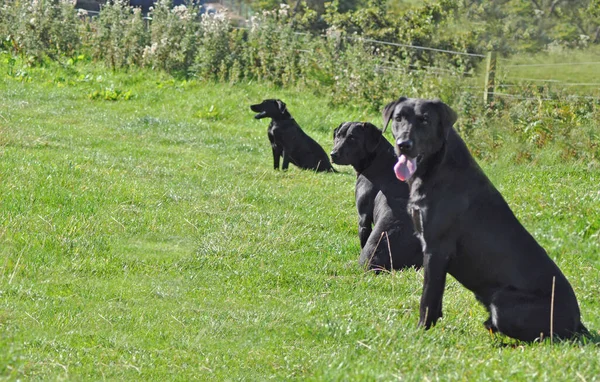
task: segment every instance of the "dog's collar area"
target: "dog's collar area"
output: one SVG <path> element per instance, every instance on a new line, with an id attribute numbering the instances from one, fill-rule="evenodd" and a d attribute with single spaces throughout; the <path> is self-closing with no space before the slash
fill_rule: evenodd
<path id="1" fill-rule="evenodd" d="M 287 116 L 283 116 L 275 118 L 271 117 L 272 120 L 279 121 L 295 121 L 295 120 L 292 116 L 288 114 Z"/>
<path id="2" fill-rule="evenodd" d="M 294 119 L 291 115 L 287 109 L 287 107 L 284 108 L 284 109 L 280 111 L 281 118 L 279 119 L 284 120 L 292 120 Z"/>
<path id="3" fill-rule="evenodd" d="M 375 151 L 370 152 L 365 158 L 361 160 L 357 166 L 356 165 L 355 169 L 358 175 L 362 173 L 371 166 L 377 155 L 377 150 L 373 150 Z"/>
<path id="4" fill-rule="evenodd" d="M 447 141 L 445 139 L 440 149 L 425 158 L 421 153 L 416 158 L 416 160 L 418 165 L 415 174 L 411 177 L 411 181 L 417 177 L 421 177 L 431 171 L 440 166 L 445 157 L 447 145 Z"/>

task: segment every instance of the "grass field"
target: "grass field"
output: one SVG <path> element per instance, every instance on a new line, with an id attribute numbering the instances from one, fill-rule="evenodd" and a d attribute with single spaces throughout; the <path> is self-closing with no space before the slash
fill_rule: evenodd
<path id="1" fill-rule="evenodd" d="M 592 96 L 597 98 L 599 95 L 598 90 L 600 82 L 600 48 L 595 47 L 583 50 L 568 50 L 553 52 L 546 52 L 529 55 L 521 55 L 506 59 L 500 59 L 498 65 L 498 78 L 510 82 L 534 83 L 540 86 L 546 85 L 555 88 L 566 88 L 568 93 L 584 96 Z"/>
<path id="2" fill-rule="evenodd" d="M 6 64 L 0 64 L 0 379 L 17 380 L 341 380 L 598 380 L 600 376 L 600 341 L 523 344 L 484 331 L 485 313 L 469 292 L 450 277 L 445 294 L 443 319 L 427 333 L 416 328 L 423 272 L 408 271 L 376 276 L 364 273 L 357 264 L 359 249 L 353 193 L 355 175 L 349 167 L 336 174 L 317 174 L 292 168 L 287 172 L 273 171 L 265 121 L 255 121 L 247 105 L 267 97 L 283 98 L 299 123 L 329 151 L 332 145 L 331 132 L 341 121 L 368 120 L 380 126 L 380 116 L 351 108 L 335 109 L 309 93 L 251 84 L 233 86 L 176 81 L 151 71 L 110 74 L 87 67 L 67 68 L 58 72 L 41 69 L 8 77 Z M 481 164 L 518 216 L 566 274 L 578 296 L 585 325 L 598 336 L 600 323 L 600 168 L 577 162 L 515 164 L 500 159 Z M 106 102 L 100 94 L 119 100 Z"/>

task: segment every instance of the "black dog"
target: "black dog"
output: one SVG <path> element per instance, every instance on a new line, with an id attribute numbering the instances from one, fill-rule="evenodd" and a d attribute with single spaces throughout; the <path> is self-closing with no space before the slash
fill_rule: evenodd
<path id="1" fill-rule="evenodd" d="M 473 292 L 488 310 L 490 317 L 485 323 L 486 328 L 520 340 L 530 341 L 553 334 L 565 338 L 588 333 L 580 320 L 580 311 L 574 291 L 564 275 L 543 249 L 519 222 L 501 195 L 482 171 L 452 126 L 458 117 L 450 107 L 438 100 L 407 99 L 403 97 L 385 106 L 383 113 L 385 125 L 392 119 L 392 127 L 399 159 L 394 169 L 399 180 L 407 181 L 410 188 L 408 210 L 423 247 L 424 257 L 424 286 L 421 299 L 419 325 L 429 329 L 442 315 L 442 298 L 447 272 Z"/>
<path id="2" fill-rule="evenodd" d="M 279 170 L 279 165 L 280 157 L 283 157 L 282 170 L 287 170 L 290 162 L 303 169 L 309 169 L 319 171 L 328 171 L 335 172 L 326 153 L 320 145 L 305 133 L 291 116 L 287 109 L 286 104 L 280 100 L 271 99 L 267 99 L 258 104 L 250 105 L 251 110 L 258 113 L 255 116 L 256 120 L 268 117 L 272 119 L 268 128 L 268 136 L 272 147 L 274 163 L 274 168 Z"/>
<path id="3" fill-rule="evenodd" d="M 359 263 L 371 270 L 398 269 L 409 267 L 420 267 L 422 263 L 422 253 L 419 240 L 415 237 L 410 218 L 406 212 L 408 196 L 408 188 L 406 184 L 398 182 L 394 174 L 393 167 L 397 160 L 393 146 L 383 137 L 380 129 L 369 123 L 345 122 L 334 130 L 334 146 L 331 156 L 333 163 L 340 165 L 352 165 L 357 173 L 355 192 L 356 204 L 359 217 L 359 234 L 361 249 Z"/>

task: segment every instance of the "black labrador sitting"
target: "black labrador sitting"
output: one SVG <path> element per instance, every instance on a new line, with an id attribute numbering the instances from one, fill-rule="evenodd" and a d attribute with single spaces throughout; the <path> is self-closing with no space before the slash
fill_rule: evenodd
<path id="1" fill-rule="evenodd" d="M 275 170 L 279 169 L 280 156 L 283 158 L 282 170 L 287 170 L 290 162 L 303 169 L 309 169 L 317 171 L 330 171 L 335 172 L 324 149 L 314 140 L 305 133 L 291 116 L 287 109 L 286 105 L 283 101 L 274 99 L 267 99 L 258 104 L 250 105 L 251 110 L 258 113 L 254 116 L 258 119 L 269 117 L 271 121 L 268 128 L 268 137 L 271 144 Z"/>
<path id="2" fill-rule="evenodd" d="M 408 196 L 408 188 L 406 184 L 398 182 L 394 174 L 393 167 L 397 160 L 393 146 L 384 138 L 380 129 L 369 123 L 345 122 L 334 130 L 334 146 L 331 156 L 333 163 L 340 165 L 352 165 L 357 173 L 355 192 L 356 204 L 359 217 L 359 236 L 361 247 L 359 263 L 368 269 L 378 271 L 385 269 L 401 269 L 409 267 L 420 267 L 422 263 L 422 253 L 419 240 L 415 237 L 410 218 L 406 212 Z"/>
<path id="3" fill-rule="evenodd" d="M 423 247 L 424 261 L 424 285 L 420 305 L 419 325 L 429 329 L 442 315 L 442 300 L 447 272 L 472 292 L 487 309 L 490 316 L 484 324 L 487 329 L 524 341 L 531 341 L 552 335 L 565 338 L 588 333 L 580 319 L 580 311 L 574 291 L 564 275 L 543 249 L 517 219 L 501 195 L 480 168 L 453 127 L 457 117 L 450 107 L 438 100 L 408 99 L 403 97 L 385 106 L 383 113 L 385 126 L 393 119 L 392 129 L 399 160 L 394 168 L 397 178 L 408 183 L 410 190 L 408 210 Z"/>

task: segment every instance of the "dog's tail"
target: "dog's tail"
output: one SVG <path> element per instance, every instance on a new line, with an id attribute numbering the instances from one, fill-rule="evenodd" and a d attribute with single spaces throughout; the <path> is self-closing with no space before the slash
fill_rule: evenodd
<path id="1" fill-rule="evenodd" d="M 332 165 L 329 161 L 319 161 L 316 166 L 314 170 L 316 171 L 314 172 L 329 172 L 338 173 L 338 172 Z"/>
<path id="2" fill-rule="evenodd" d="M 589 331 L 584 325 L 584 324 L 580 322 L 577 329 L 576 330 L 576 334 L 577 334 L 584 337 L 591 337 L 591 333 Z"/>

